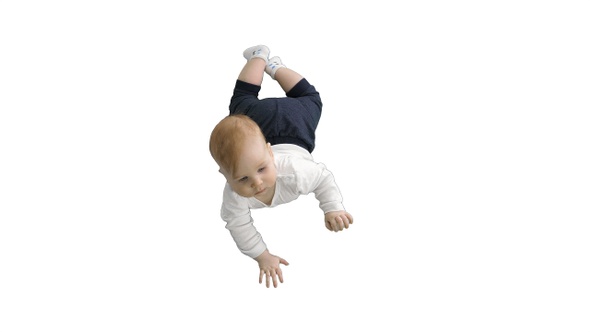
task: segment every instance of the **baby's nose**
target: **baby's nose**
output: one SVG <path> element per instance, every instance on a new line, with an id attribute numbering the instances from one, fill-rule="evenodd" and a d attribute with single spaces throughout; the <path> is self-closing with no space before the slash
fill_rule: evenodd
<path id="1" fill-rule="evenodd" d="M 260 177 L 258 177 L 253 180 L 252 185 L 253 187 L 257 187 L 262 184 L 263 181 L 262 180 Z"/>

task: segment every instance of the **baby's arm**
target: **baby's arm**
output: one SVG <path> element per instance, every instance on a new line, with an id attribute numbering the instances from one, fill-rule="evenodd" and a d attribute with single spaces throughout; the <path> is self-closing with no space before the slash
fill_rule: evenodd
<path id="1" fill-rule="evenodd" d="M 253 220 L 248 209 L 245 211 L 240 212 L 237 210 L 228 209 L 228 207 L 225 203 L 222 207 L 222 218 L 226 223 L 226 229 L 228 229 L 239 250 L 244 254 L 252 258 L 254 258 L 261 254 L 267 248 L 260 233 L 258 232 L 253 224 Z"/>
<path id="2" fill-rule="evenodd" d="M 226 227 L 230 232 L 237 246 L 241 252 L 257 261 L 260 269 L 259 282 L 262 283 L 263 275 L 266 275 L 266 286 L 269 287 L 271 278 L 276 289 L 277 285 L 277 275 L 280 282 L 283 282 L 282 270 L 280 268 L 280 264 L 289 265 L 287 261 L 280 257 L 270 254 L 259 232 L 254 227 L 249 208 L 245 200 L 241 199 L 226 188 L 226 192 L 224 192 L 224 200 L 222 205 L 221 214 L 222 218 L 226 223 Z"/>
<path id="3" fill-rule="evenodd" d="M 353 223 L 353 216 L 345 210 L 342 203 L 343 199 L 332 173 L 322 164 L 311 161 L 307 161 L 300 166 L 305 170 L 302 174 L 305 178 L 301 183 L 303 192 L 314 192 L 316 199 L 318 199 L 320 208 L 324 211 L 325 217 L 325 225 L 328 230 L 336 232 L 346 229 Z"/>

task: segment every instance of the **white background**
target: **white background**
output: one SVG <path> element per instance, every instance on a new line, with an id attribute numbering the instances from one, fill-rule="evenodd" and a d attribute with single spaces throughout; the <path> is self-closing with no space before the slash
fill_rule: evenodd
<path id="1" fill-rule="evenodd" d="M 0 331 L 337 331 L 590 331 L 589 207 L 590 199 L 590 98 L 590 12 L 583 1 L 415 1 L 400 2 L 238 1 L 1 1 L 0 8 Z M 264 43 L 290 67 L 302 73 L 321 93 L 324 105 L 314 156 L 333 172 L 356 224 L 337 235 L 326 230 L 314 196 L 305 196 L 290 205 L 253 212 L 255 223 L 272 252 L 291 262 L 284 270 L 285 282 L 275 289 L 259 285 L 257 263 L 239 252 L 219 216 L 223 180 L 208 152 L 209 131 L 226 113 L 236 76 L 244 63 L 243 49 Z M 282 95 L 277 83 L 266 78 L 260 97 Z"/>

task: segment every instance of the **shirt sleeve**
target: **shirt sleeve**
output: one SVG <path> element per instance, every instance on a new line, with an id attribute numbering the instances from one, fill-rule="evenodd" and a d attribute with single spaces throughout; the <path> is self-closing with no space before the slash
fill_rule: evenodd
<path id="1" fill-rule="evenodd" d="M 267 248 L 260 234 L 254 226 L 247 200 L 232 192 L 227 184 L 223 196 L 223 201 L 221 209 L 221 218 L 226 222 L 226 226 L 238 248 L 242 253 L 252 258 L 255 258 L 264 252 Z"/>
<path id="2" fill-rule="evenodd" d="M 300 160 L 296 168 L 301 171 L 298 172 L 298 188 L 301 194 L 308 194 L 313 192 L 316 198 L 319 202 L 319 207 L 325 213 L 323 214 L 333 211 L 338 211 L 345 210 L 343 203 L 343 199 L 339 189 L 335 181 L 333 174 L 328 170 L 324 164 L 309 160 Z"/>

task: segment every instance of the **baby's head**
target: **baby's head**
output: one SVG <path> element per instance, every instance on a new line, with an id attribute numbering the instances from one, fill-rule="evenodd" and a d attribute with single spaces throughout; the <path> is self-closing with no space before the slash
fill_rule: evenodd
<path id="1" fill-rule="evenodd" d="M 256 196 L 258 198 L 270 191 L 266 189 L 274 188 L 276 180 L 276 169 L 274 163 L 274 158 L 270 144 L 266 142 L 265 138 L 258 125 L 246 115 L 229 115 L 218 123 L 211 133 L 209 146 L 211 155 L 220 168 L 219 170 L 224 176 L 234 191 L 240 195 L 246 197 Z"/>

